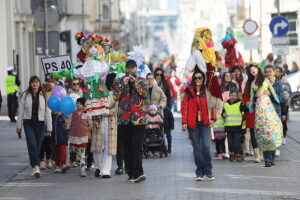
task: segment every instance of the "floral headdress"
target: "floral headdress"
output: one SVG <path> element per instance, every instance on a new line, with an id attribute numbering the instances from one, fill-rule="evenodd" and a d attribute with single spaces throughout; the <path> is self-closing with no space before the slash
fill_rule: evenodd
<path id="1" fill-rule="evenodd" d="M 104 50 L 105 55 L 109 54 L 111 47 L 111 45 L 109 39 L 108 39 L 96 34 L 92 34 L 85 36 L 83 39 L 83 45 L 85 46 L 89 44 L 96 44 L 101 45 Z"/>

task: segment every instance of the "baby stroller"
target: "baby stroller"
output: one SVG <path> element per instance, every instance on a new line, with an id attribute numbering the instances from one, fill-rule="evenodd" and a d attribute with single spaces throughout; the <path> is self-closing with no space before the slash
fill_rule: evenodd
<path id="1" fill-rule="evenodd" d="M 158 152 L 160 157 L 161 159 L 164 153 L 165 157 L 168 157 L 167 148 L 165 144 L 163 131 L 162 127 L 162 123 L 152 122 L 148 122 L 147 127 L 145 131 L 145 134 L 143 142 L 143 150 L 145 158 L 147 159 L 150 157 L 150 153 L 151 151 L 152 155 Z M 151 127 L 154 126 L 160 128 L 153 128 Z"/>

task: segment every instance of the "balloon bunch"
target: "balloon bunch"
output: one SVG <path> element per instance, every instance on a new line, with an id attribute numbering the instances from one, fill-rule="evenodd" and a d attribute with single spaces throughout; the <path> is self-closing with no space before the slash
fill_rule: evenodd
<path id="1" fill-rule="evenodd" d="M 51 110 L 55 112 L 62 112 L 63 114 L 68 115 L 74 112 L 75 110 L 76 105 L 74 100 L 70 96 L 66 96 L 66 90 L 61 86 L 55 86 L 51 91 L 51 96 L 48 100 L 48 105 Z"/>

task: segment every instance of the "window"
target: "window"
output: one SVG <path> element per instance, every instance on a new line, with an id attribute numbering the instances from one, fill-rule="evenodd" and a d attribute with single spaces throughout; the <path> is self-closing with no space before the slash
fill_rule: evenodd
<path id="1" fill-rule="evenodd" d="M 105 3 L 102 7 L 103 16 L 103 20 L 108 20 L 109 18 L 109 8 Z"/>

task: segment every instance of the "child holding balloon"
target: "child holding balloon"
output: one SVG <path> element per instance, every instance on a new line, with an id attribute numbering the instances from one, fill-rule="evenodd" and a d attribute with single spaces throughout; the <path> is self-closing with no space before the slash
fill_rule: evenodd
<path id="1" fill-rule="evenodd" d="M 84 119 L 83 117 L 85 102 L 86 100 L 83 98 L 78 98 L 76 102 L 76 104 L 77 110 L 72 114 L 72 118 L 70 126 L 70 135 L 69 137 L 71 152 L 75 152 L 77 162 L 79 159 L 80 163 L 80 176 L 82 177 L 86 177 L 85 166 L 86 166 L 85 157 L 85 150 L 87 146 L 88 141 L 88 137 L 89 127 L 92 127 L 92 122 L 91 118 L 89 119 Z"/>

